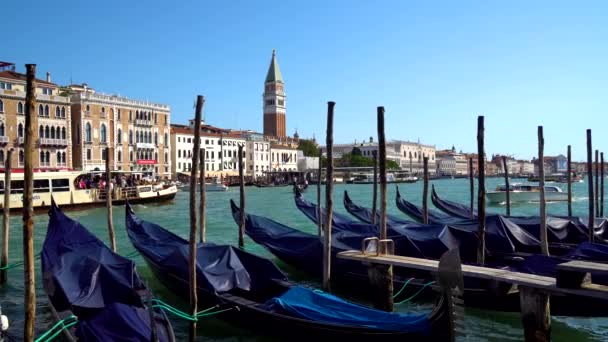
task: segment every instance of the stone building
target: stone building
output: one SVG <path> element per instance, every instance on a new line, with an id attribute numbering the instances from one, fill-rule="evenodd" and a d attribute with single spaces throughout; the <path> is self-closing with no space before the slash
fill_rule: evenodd
<path id="1" fill-rule="evenodd" d="M 282 138 L 286 138 L 286 96 L 284 90 L 284 84 L 277 60 L 275 50 L 273 50 L 270 64 L 265 81 L 263 100 L 263 134 L 266 136 Z"/>
<path id="2" fill-rule="evenodd" d="M 32 167 L 37 171 L 47 171 L 71 169 L 73 165 L 72 160 L 71 135 L 71 111 L 69 98 L 63 95 L 57 85 L 51 82 L 50 73 L 46 73 L 46 80 L 36 79 L 36 104 L 32 119 L 35 156 Z M 8 149 L 14 149 L 12 160 L 12 167 L 17 172 L 24 167 L 25 117 L 26 75 L 15 71 L 14 63 L 0 62 L 0 165 L 4 167 L 5 157 Z"/>

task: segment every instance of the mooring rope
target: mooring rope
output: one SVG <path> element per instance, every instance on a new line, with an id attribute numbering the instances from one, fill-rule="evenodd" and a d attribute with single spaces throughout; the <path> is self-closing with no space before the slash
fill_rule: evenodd
<path id="1" fill-rule="evenodd" d="M 416 297 L 427 287 L 435 283 L 435 281 L 431 281 L 423 285 L 418 291 L 408 298 L 402 301 L 395 303 L 397 305 L 403 304 L 408 302 L 412 300 Z"/>
<path id="2" fill-rule="evenodd" d="M 193 321 L 197 321 L 199 318 L 211 316 L 224 312 L 234 309 L 233 308 L 229 308 L 221 310 L 215 311 L 210 312 L 210 311 L 219 307 L 219 305 L 213 306 L 198 312 L 194 315 L 185 312 L 178 309 L 159 299 L 152 299 L 152 303 L 157 303 L 152 305 L 153 308 L 159 308 L 165 310 L 170 313 L 176 316 L 186 320 Z"/>
<path id="3" fill-rule="evenodd" d="M 24 261 L 19 261 L 14 263 L 6 265 L 7 266 L 0 267 L 0 270 L 7 270 L 18 267 L 24 265 Z M 39 253 L 35 255 L 35 259 L 39 259 L 40 257 L 40 253 Z"/>
<path id="4" fill-rule="evenodd" d="M 75 315 L 71 315 L 56 323 L 54 326 L 45 333 L 36 339 L 35 342 L 49 342 L 56 338 L 59 334 L 65 330 L 70 328 L 79 322 Z"/>
<path id="5" fill-rule="evenodd" d="M 404 284 L 400 290 L 395 294 L 394 293 L 393 298 L 397 298 L 412 280 L 416 279 L 414 278 L 409 278 Z"/>

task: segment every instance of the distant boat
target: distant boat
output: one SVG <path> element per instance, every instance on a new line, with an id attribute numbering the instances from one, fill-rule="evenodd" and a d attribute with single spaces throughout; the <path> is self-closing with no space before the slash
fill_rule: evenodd
<path id="1" fill-rule="evenodd" d="M 549 175 L 545 175 L 545 182 L 547 182 L 568 183 L 568 180 L 567 175 L 563 174 L 551 174 Z M 573 172 L 572 174 L 571 181 L 572 183 L 579 182 L 583 182 L 583 177 Z M 528 178 L 528 182 L 538 182 L 540 177 L 536 176 L 531 176 L 529 177 Z"/>
<path id="2" fill-rule="evenodd" d="M 530 185 L 514 184 L 509 186 L 510 202 L 540 202 L 540 186 L 536 185 Z M 562 201 L 567 201 L 569 195 L 560 188 L 556 186 L 545 186 L 545 198 L 547 202 Z M 506 185 L 499 185 L 495 191 L 486 192 L 486 199 L 491 203 L 501 203 L 506 202 Z"/>

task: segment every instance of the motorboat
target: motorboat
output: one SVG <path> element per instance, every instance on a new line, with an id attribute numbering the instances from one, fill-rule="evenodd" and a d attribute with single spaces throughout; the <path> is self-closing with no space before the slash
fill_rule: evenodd
<path id="1" fill-rule="evenodd" d="M 510 202 L 540 202 L 540 191 L 541 187 L 537 185 L 515 184 L 509 186 Z M 545 191 L 545 199 L 548 202 L 563 201 L 568 201 L 568 194 L 559 187 L 557 186 L 550 185 L 544 187 Z M 498 185 L 495 191 L 486 192 L 486 198 L 489 203 L 502 203 L 506 202 L 506 185 Z"/>
<path id="2" fill-rule="evenodd" d="M 222 183 L 218 177 L 215 177 L 211 183 L 205 183 L 205 188 L 206 192 L 216 192 L 227 191 L 229 187 Z"/>

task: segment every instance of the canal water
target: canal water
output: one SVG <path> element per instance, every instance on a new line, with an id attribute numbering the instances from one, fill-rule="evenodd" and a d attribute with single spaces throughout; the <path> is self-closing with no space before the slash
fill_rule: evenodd
<path id="1" fill-rule="evenodd" d="M 307 232 L 316 232 L 316 226 L 295 208 L 291 187 L 271 188 L 246 187 L 247 212 L 269 217 L 277 221 Z M 523 339 L 519 314 L 466 309 L 466 341 L 519 341 Z M 238 188 L 232 188 L 226 193 L 207 193 L 207 240 L 216 243 L 237 244 L 237 227 L 230 214 L 229 199 L 237 201 L 239 197 Z M 135 205 L 134 210 L 138 216 L 161 225 L 187 239 L 189 229 L 188 194 L 180 191 L 174 201 L 161 204 Z M 608 341 L 608 319 L 553 317 L 552 334 L 554 341 Z M 0 302 L 2 313 L 8 316 L 11 323 L 11 335 L 17 340 L 21 340 L 23 321 L 23 267 L 9 269 L 9 283 L 0 289 Z M 200 340 L 219 341 L 272 341 L 268 337 L 242 330 L 214 318 L 209 318 L 199 323 Z M 69 216 L 79 221 L 104 241 L 108 241 L 106 223 L 106 212 L 104 208 L 66 212 Z M 441 197 L 447 199 L 469 204 L 469 184 L 467 179 L 448 179 L 432 181 Z M 187 293 L 184 301 L 169 291 L 155 279 L 141 257 L 137 256 L 133 259 L 137 263 L 139 272 L 158 297 L 182 309 L 187 310 Z M 347 189 L 353 200 L 360 204 L 370 206 L 372 185 L 335 185 L 334 196 L 334 207 L 336 211 L 347 214 L 342 205 L 343 191 Z M 37 313 L 37 337 L 52 325 L 48 302 L 42 288 L 39 259 L 36 263 Z M 124 227 L 124 208 L 117 205 L 114 209 L 114 221 L 118 252 L 124 256 L 134 251 L 127 237 Z M 20 216 L 12 216 L 11 221 L 10 252 L 10 262 L 22 261 L 22 222 Z M 278 261 L 269 253 L 246 237 L 246 250 L 272 259 L 294 279 L 317 285 L 319 280 L 308 278 Z M 576 215 L 584 216 L 587 211 L 587 183 L 575 183 L 573 208 Z M 46 233 L 48 215 L 40 214 L 35 217 L 35 253 L 39 252 Z M 411 184 L 401 184 L 400 189 L 403 196 L 416 203 L 420 203 L 422 195 L 422 182 Z M 515 204 L 512 210 L 514 215 L 534 215 L 538 213 L 538 206 L 533 204 Z M 171 317 L 178 339 L 185 340 L 187 335 L 187 322 Z M 390 213 L 407 217 L 395 207 L 395 186 L 389 185 L 388 190 L 388 207 Z M 412 303 L 398 306 L 397 310 L 401 311 L 430 309 L 430 303 Z M 567 211 L 565 203 L 550 203 L 548 207 L 548 214 L 565 215 Z M 503 180 L 496 178 L 487 179 L 487 189 L 493 189 Z M 312 186 L 305 195 L 309 199 L 316 202 L 316 192 Z M 489 206 L 487 211 L 504 212 L 504 206 Z M 566 191 L 565 184 L 559 184 Z"/>

